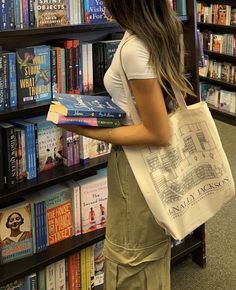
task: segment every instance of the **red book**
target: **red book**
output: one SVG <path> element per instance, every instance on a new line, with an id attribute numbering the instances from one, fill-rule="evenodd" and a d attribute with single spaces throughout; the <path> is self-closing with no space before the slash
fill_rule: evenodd
<path id="1" fill-rule="evenodd" d="M 74 93 L 76 94 L 80 94 L 81 91 L 79 81 L 79 41 L 78 39 L 74 39 L 73 42 L 73 67 L 74 85 Z"/>
<path id="2" fill-rule="evenodd" d="M 66 92 L 70 94 L 72 94 L 74 93 L 73 68 L 73 41 L 71 40 L 66 40 L 64 43 L 66 58 Z"/>

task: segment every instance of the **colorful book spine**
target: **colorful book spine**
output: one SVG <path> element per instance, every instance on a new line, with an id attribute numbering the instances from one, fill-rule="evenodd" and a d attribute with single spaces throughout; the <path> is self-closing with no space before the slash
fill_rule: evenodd
<path id="1" fill-rule="evenodd" d="M 10 15 L 9 4 L 9 0 L 2 0 L 1 2 L 2 18 L 2 30 L 9 30 L 10 28 Z"/>
<path id="2" fill-rule="evenodd" d="M 66 67 L 65 52 L 65 48 L 61 48 L 61 65 L 62 81 L 62 93 L 66 93 Z"/>
<path id="3" fill-rule="evenodd" d="M 56 48 L 57 54 L 57 61 L 56 59 L 57 65 L 57 78 L 58 92 L 61 93 L 62 91 L 62 66 L 61 51 L 60 47 L 58 47 Z"/>
<path id="4" fill-rule="evenodd" d="M 73 161 L 73 137 L 72 139 L 73 133 L 69 131 L 63 130 L 63 164 L 69 167 L 70 166 L 72 166 L 74 162 Z"/>
<path id="5" fill-rule="evenodd" d="M 80 91 L 79 74 L 79 40 L 74 39 L 72 42 L 73 48 L 73 59 L 74 77 L 74 93 L 79 94 L 80 94 L 81 89 Z"/>
<path id="6" fill-rule="evenodd" d="M 57 73 L 57 51 L 55 47 L 52 47 L 51 50 L 51 79 L 52 91 L 53 93 L 57 93 L 58 91 Z"/>
<path id="7" fill-rule="evenodd" d="M 35 28 L 34 27 L 36 26 L 35 13 L 35 0 L 29 0 L 29 27 Z"/>
<path id="8" fill-rule="evenodd" d="M 67 93 L 73 93 L 74 91 L 74 83 L 73 78 L 74 80 L 73 73 L 73 44 L 72 40 L 68 40 L 66 41 L 65 42 L 66 63 L 66 81 Z"/>
<path id="9" fill-rule="evenodd" d="M 9 77 L 10 95 L 10 108 L 13 108 L 17 106 L 17 87 L 16 70 L 16 54 L 13 52 L 9 53 L 8 52 L 9 66 Z"/>
<path id="10" fill-rule="evenodd" d="M 9 64 L 8 57 L 7 53 L 3 53 L 2 55 L 3 59 L 3 87 L 4 101 L 4 105 L 5 109 L 8 109 L 10 106 L 10 95 L 9 72 Z"/>
<path id="11" fill-rule="evenodd" d="M 14 0 L 9 0 L 9 19 L 10 23 L 9 26 L 10 24 L 10 29 L 14 29 L 15 24 L 13 23 L 15 23 L 14 18 L 15 18 L 14 11 Z"/>
<path id="12" fill-rule="evenodd" d="M 3 60 L 2 51 L 2 47 L 0 47 L 0 112 L 3 112 L 5 109 L 4 102 L 4 98 L 3 83 Z"/>
<path id="13" fill-rule="evenodd" d="M 21 13 L 20 6 L 20 1 L 18 0 L 14 0 L 14 9 L 15 25 L 15 29 L 19 29 L 21 28 L 20 21 L 21 20 L 20 13 Z"/>

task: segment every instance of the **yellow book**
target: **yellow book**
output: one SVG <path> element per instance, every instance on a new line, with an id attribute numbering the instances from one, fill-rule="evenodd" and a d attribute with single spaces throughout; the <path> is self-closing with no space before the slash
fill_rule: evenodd
<path id="1" fill-rule="evenodd" d="M 91 247 L 88 247 L 85 249 L 86 253 L 86 276 L 87 286 L 87 290 L 91 290 Z"/>

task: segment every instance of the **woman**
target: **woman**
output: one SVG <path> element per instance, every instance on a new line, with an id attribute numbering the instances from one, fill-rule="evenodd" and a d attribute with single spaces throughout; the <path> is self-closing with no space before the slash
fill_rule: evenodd
<path id="1" fill-rule="evenodd" d="M 155 221 L 144 199 L 122 149 L 121 145 L 133 146 L 147 144 L 145 145 L 166 146 L 169 142 L 171 133 L 165 99 L 173 98 L 173 93 L 170 88 L 170 84 L 181 91 L 184 96 L 188 93 L 192 94 L 181 71 L 183 55 L 183 47 L 180 36 L 182 32 L 181 26 L 169 4 L 169 0 L 105 0 L 105 4 L 113 17 L 126 31 L 114 57 L 113 61 L 104 78 L 105 87 L 112 97 L 114 102 L 127 112 L 126 126 L 111 129 L 65 126 L 66 129 L 88 137 L 112 143 L 113 147 L 108 163 L 108 185 L 109 191 L 107 215 L 107 226 L 104 253 L 106 259 L 105 266 L 105 277 L 104 290 L 139 290 L 170 289 L 170 238 Z M 131 91 L 143 124 L 134 125 L 131 120 L 126 98 L 120 76 L 120 61 L 128 79 Z"/>

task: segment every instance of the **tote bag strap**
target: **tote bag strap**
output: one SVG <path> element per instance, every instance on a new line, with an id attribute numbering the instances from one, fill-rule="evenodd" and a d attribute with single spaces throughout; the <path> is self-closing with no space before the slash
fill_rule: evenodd
<path id="1" fill-rule="evenodd" d="M 121 54 L 123 46 L 131 39 L 135 37 L 131 35 L 131 36 L 126 39 L 120 48 L 120 75 L 121 79 L 124 89 L 125 95 L 127 98 L 128 105 L 132 119 L 135 125 L 141 123 L 141 120 L 136 108 L 134 104 L 127 78 L 123 67 Z M 178 104 L 181 109 L 187 109 L 187 106 L 185 100 L 179 90 L 176 89 L 171 86 L 176 98 L 176 100 Z"/>

